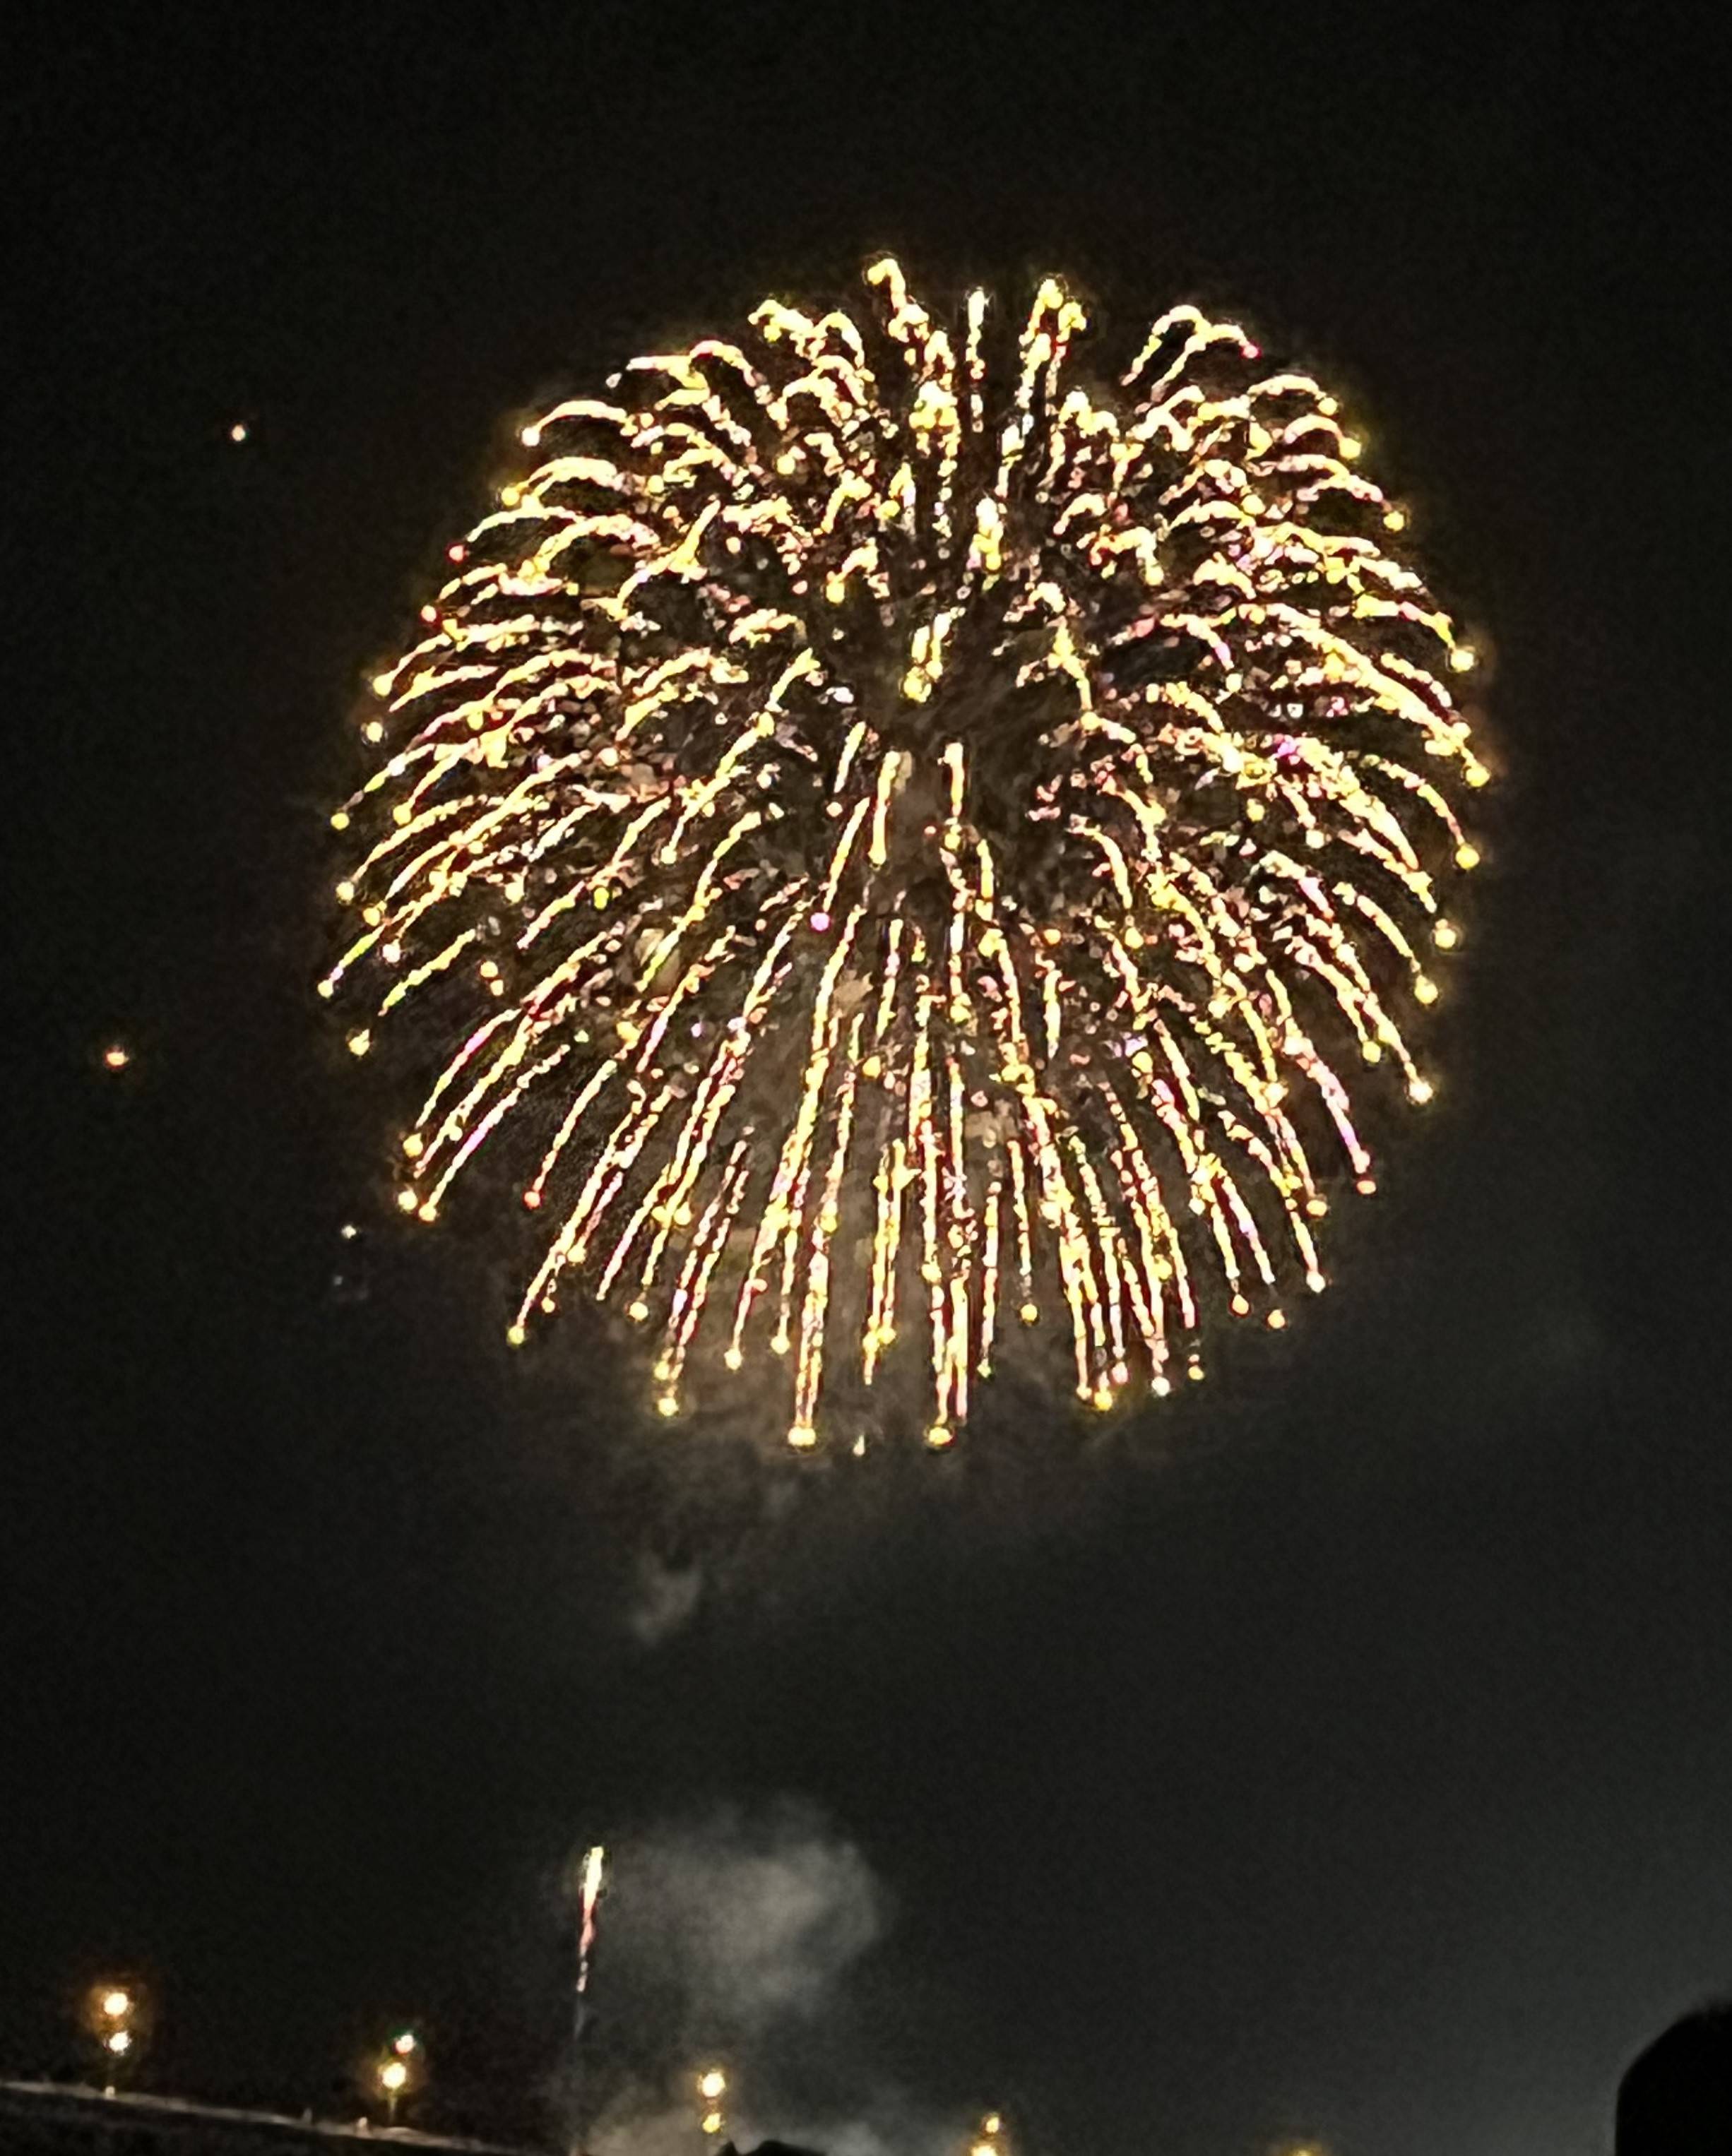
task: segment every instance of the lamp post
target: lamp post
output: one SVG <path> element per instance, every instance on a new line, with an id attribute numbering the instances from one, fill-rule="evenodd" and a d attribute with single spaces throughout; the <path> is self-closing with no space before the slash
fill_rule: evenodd
<path id="1" fill-rule="evenodd" d="M 993 2111 L 984 2117 L 971 2139 L 969 2156 L 1008 2156 L 1005 2121 L 1001 2113 Z"/>
<path id="2" fill-rule="evenodd" d="M 713 2066 L 704 2069 L 695 2079 L 700 2109 L 699 2124 L 707 2152 L 718 2147 L 725 2130 L 724 2101 L 727 2086 L 726 2074 L 721 2067 Z"/>
<path id="3" fill-rule="evenodd" d="M 136 1984 L 110 1978 L 94 1984 L 87 1994 L 83 2018 L 86 2028 L 100 2051 L 105 2092 L 111 2094 L 121 2075 L 135 2062 L 141 2045 L 144 2002 Z"/>
<path id="4" fill-rule="evenodd" d="M 374 2077 L 386 2105 L 388 2126 L 395 2127 L 399 2104 L 423 2076 L 424 2052 L 419 2039 L 412 2030 L 404 2030 L 393 2038 L 374 2064 Z"/>

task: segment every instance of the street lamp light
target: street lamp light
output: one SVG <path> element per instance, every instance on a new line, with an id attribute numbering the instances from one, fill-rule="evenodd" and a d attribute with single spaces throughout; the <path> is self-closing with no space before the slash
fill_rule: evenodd
<path id="1" fill-rule="evenodd" d="M 724 2132 L 725 2118 L 722 2105 L 727 2086 L 726 2074 L 721 2067 L 713 2066 L 702 2071 L 696 2077 L 696 2086 L 701 2105 L 699 2125 L 707 2146 L 713 2148 Z"/>
<path id="2" fill-rule="evenodd" d="M 1002 2114 L 994 2112 L 984 2115 L 971 2143 L 968 2156 L 1007 2156 L 1005 2133 L 1005 2123 Z"/>
<path id="3" fill-rule="evenodd" d="M 135 2057 L 141 2046 L 143 2003 L 136 1987 L 110 1979 L 95 1984 L 87 1994 L 84 2016 L 85 2025 L 100 2051 L 107 2087 L 111 2092 L 114 2076 Z"/>
<path id="4" fill-rule="evenodd" d="M 424 2055 L 419 2039 L 412 2030 L 403 2030 L 390 2040 L 386 2049 L 375 2062 L 373 2076 L 386 2103 L 388 2124 L 395 2126 L 399 2103 L 419 2079 Z"/>
<path id="5" fill-rule="evenodd" d="M 408 2068 L 404 2060 L 393 2056 L 381 2063 L 378 2071 L 378 2079 L 387 2097 L 388 2120 L 394 2124 L 397 2106 L 406 2087 L 409 2078 Z"/>

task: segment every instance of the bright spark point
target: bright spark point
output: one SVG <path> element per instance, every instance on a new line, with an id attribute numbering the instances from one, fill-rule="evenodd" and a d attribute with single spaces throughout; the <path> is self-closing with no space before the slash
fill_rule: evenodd
<path id="1" fill-rule="evenodd" d="M 1314 1232 L 1332 1177 L 1375 1188 L 1362 1120 L 1401 1093 L 1427 1099 L 1405 1030 L 1437 991 L 1411 955 L 1435 894 L 1480 860 L 1455 803 L 1486 776 L 1449 685 L 1472 655 L 1390 537 L 1406 527 L 1317 381 L 1266 365 L 1245 333 L 1181 305 L 1154 322 L 1114 393 L 1072 359 L 1084 312 L 1054 279 L 1018 324 L 972 294 L 952 321 L 928 314 L 887 258 L 866 271 L 873 298 L 851 316 L 765 301 L 743 335 L 641 363 L 520 429 L 524 455 L 376 689 L 374 774 L 331 818 L 357 849 L 338 898 L 361 906 L 327 981 L 357 1003 L 348 1043 L 361 1055 L 388 1022 L 421 1044 L 429 1085 L 400 1204 L 427 1218 L 484 1152 L 540 1240 L 509 1337 L 578 1286 L 647 1327 L 658 1403 L 770 1398 L 796 1450 L 837 1432 L 906 1427 L 948 1447 L 1017 1317 L 1053 1327 L 1081 1401 L 1164 1393 L 1238 1283 L 1321 1280 Z"/>
<path id="2" fill-rule="evenodd" d="M 235 422 L 229 429 L 229 438 L 233 444 L 239 444 L 245 442 L 249 435 L 249 429 L 244 423 Z"/>
<path id="3" fill-rule="evenodd" d="M 116 1044 L 110 1045 L 103 1053 L 103 1063 L 110 1070 L 119 1070 L 127 1067 L 131 1060 L 130 1052 L 121 1045 Z"/>

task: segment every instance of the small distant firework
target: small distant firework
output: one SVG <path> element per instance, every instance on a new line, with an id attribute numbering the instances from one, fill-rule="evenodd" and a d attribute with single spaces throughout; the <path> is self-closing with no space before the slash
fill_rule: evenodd
<path id="1" fill-rule="evenodd" d="M 103 1050 L 101 1060 L 105 1068 L 112 1071 L 122 1070 L 130 1065 L 131 1060 L 131 1052 L 122 1045 L 115 1042 Z"/>
<path id="2" fill-rule="evenodd" d="M 378 767 L 331 821 L 360 841 L 337 896 L 360 921 L 320 992 L 360 1002 L 346 1042 L 357 1057 L 397 1029 L 436 1074 L 403 1144 L 402 1209 L 432 1222 L 458 1178 L 508 1179 L 511 1199 L 550 1224 L 508 1337 L 578 1284 L 650 1329 L 658 1409 L 779 1391 L 795 1448 L 905 1423 L 948 1445 L 1012 1328 L 1056 1310 L 1084 1402 L 1202 1375 L 1198 1332 L 1210 1305 L 1283 1326 L 1282 1281 L 1325 1285 L 1314 1239 L 1334 1160 L 1375 1188 L 1350 1076 L 1381 1063 L 1416 1103 L 1432 1095 L 1402 1026 L 1436 995 L 1427 947 L 1454 945 L 1440 887 L 1478 861 L 1454 798 L 1487 778 L 1449 685 L 1473 658 L 1397 545 L 1406 516 L 1363 472 L 1334 399 L 1306 373 L 1267 368 L 1245 332 L 1181 305 L 1159 317 L 1110 392 L 1081 371 L 1082 306 L 1049 280 L 1019 330 L 972 292 L 952 326 L 933 320 L 888 259 L 866 272 L 875 303 L 859 317 L 765 301 L 744 345 L 713 339 L 630 364 L 606 398 L 571 398 L 522 430 L 530 465 L 450 557 L 414 646 L 378 673 L 362 730 Z"/>

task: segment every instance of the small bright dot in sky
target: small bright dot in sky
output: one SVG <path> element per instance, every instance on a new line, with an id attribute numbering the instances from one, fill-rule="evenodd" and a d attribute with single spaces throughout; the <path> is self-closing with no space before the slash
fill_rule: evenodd
<path id="1" fill-rule="evenodd" d="M 237 421 L 229 429 L 229 437 L 232 443 L 238 444 L 244 443 L 248 438 L 249 429 L 244 423 Z"/>
<path id="2" fill-rule="evenodd" d="M 131 1059 L 129 1051 L 121 1044 L 110 1045 L 104 1052 L 103 1061 L 107 1068 L 116 1070 L 126 1068 L 129 1065 Z"/>

